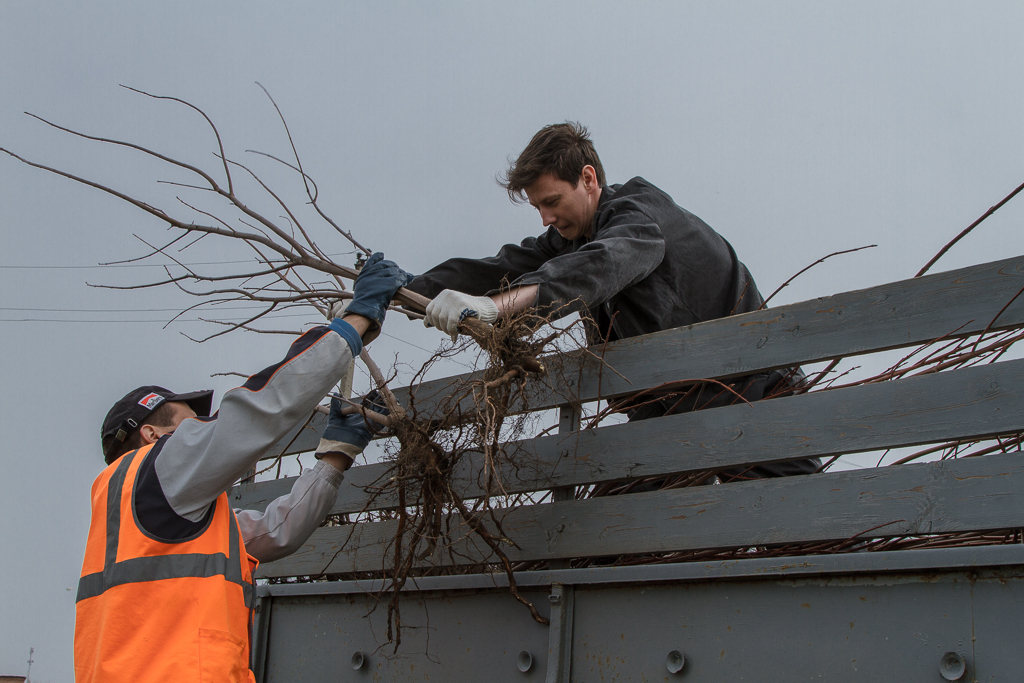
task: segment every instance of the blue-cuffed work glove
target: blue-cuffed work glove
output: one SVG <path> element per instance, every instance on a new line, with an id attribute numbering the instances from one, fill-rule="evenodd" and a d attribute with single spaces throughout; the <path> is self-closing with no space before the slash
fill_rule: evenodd
<path id="1" fill-rule="evenodd" d="M 363 266 L 354 284 L 352 301 L 344 311 L 348 314 L 357 314 L 373 320 L 378 326 L 383 323 L 387 308 L 397 290 L 410 282 L 414 276 L 403 270 L 393 261 L 385 260 L 381 251 L 372 255 Z"/>
<path id="2" fill-rule="evenodd" d="M 354 460 L 366 447 L 374 434 L 382 428 L 380 424 L 369 420 L 359 413 L 344 415 L 342 411 L 345 405 L 339 398 L 332 398 L 328 422 L 315 455 L 318 459 L 328 453 L 340 453 Z M 386 416 L 390 414 L 377 391 L 372 391 L 362 400 L 364 408 Z"/>

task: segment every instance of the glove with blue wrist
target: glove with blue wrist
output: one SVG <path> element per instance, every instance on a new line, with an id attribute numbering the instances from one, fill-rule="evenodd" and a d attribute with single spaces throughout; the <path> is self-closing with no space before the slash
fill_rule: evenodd
<path id="1" fill-rule="evenodd" d="M 393 261 L 385 260 L 381 251 L 372 255 L 362 267 L 353 287 L 353 298 L 345 310 L 345 314 L 358 314 L 375 322 L 378 328 L 383 323 L 387 309 L 396 291 L 410 282 L 414 276 L 403 270 Z"/>
<path id="2" fill-rule="evenodd" d="M 353 461 L 366 447 L 374 434 L 382 429 L 382 425 L 364 416 L 358 412 L 346 415 L 342 412 L 346 405 L 339 398 L 332 398 L 328 422 L 316 452 L 317 460 L 328 454 L 339 453 Z M 368 393 L 362 403 L 364 409 L 386 416 L 389 412 L 377 390 Z"/>

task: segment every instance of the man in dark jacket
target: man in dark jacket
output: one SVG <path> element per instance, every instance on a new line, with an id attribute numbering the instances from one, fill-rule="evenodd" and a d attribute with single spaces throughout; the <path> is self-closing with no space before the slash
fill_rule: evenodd
<path id="1" fill-rule="evenodd" d="M 560 317 L 576 311 L 593 319 L 591 341 L 615 340 L 701 322 L 758 309 L 764 302 L 751 276 L 728 242 L 697 217 L 675 204 L 671 197 L 639 176 L 621 185 L 607 185 L 602 166 L 586 129 L 575 122 L 550 125 L 538 132 L 507 172 L 503 184 L 513 202 L 527 201 L 538 211 L 547 230 L 542 236 L 526 238 L 520 245 L 505 245 L 496 256 L 482 259 L 452 258 L 416 278 L 407 288 L 432 298 L 425 322 L 456 337 L 459 322 L 470 315 L 487 322 L 527 309 Z M 687 396 L 673 395 L 629 410 L 631 420 L 730 404 L 738 398 L 710 384 Z M 747 400 L 757 400 L 788 386 L 799 372 L 759 374 L 733 381 L 733 388 Z M 818 466 L 813 460 L 754 468 L 731 476 L 758 477 L 808 473 Z"/>

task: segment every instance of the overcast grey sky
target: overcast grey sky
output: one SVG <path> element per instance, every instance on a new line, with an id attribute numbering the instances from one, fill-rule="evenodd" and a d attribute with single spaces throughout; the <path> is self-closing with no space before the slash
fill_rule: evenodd
<path id="1" fill-rule="evenodd" d="M 21 114 L 32 112 L 89 133 L 127 139 L 216 170 L 214 139 L 195 114 L 170 103 L 151 101 L 117 87 L 119 83 L 188 100 L 202 107 L 220 126 L 230 157 L 242 158 L 249 147 L 284 155 L 288 150 L 278 120 L 255 81 L 269 88 L 287 117 L 307 170 L 320 184 L 323 206 L 343 227 L 416 273 L 451 255 L 485 256 L 542 228 L 533 210 L 511 205 L 493 179 L 541 125 L 573 118 L 589 125 L 611 183 L 642 174 L 728 238 L 766 293 L 809 262 L 830 252 L 877 242 L 880 248 L 833 260 L 803 276 L 776 301 L 781 304 L 912 276 L 945 242 L 1023 180 L 1021 113 L 1024 108 L 1024 3 L 870 2 L 433 2 L 90 2 L 0 1 L 0 146 L 156 201 L 172 202 L 175 191 L 155 181 L 176 177 L 137 155 L 70 138 Z M 138 384 L 157 383 L 181 392 L 211 386 L 219 398 L 233 380 L 209 376 L 220 371 L 252 372 L 279 359 L 288 340 L 236 334 L 198 347 L 178 332 L 202 333 L 200 323 L 160 324 L 186 299 L 166 290 L 115 292 L 85 285 L 139 283 L 156 272 L 146 268 L 92 268 L 99 263 L 136 256 L 142 249 L 132 234 L 161 239 L 160 223 L 98 192 L 1 157 L 0 162 L 0 336 L 4 353 L 0 402 L 0 568 L 0 673 L 24 674 L 29 647 L 36 647 L 33 680 L 71 682 L 74 598 L 89 519 L 89 486 L 102 467 L 98 425 L 113 401 Z M 1024 253 L 1024 199 L 1010 204 L 940 262 L 938 270 Z M 374 356 L 414 363 L 439 341 L 437 333 L 392 317 Z M 185 253 L 193 260 L 230 260 L 240 254 L 211 242 Z M 321 244 L 335 253 L 349 248 L 324 230 Z M 289 199 L 301 205 L 301 188 L 291 185 Z M 280 321 L 298 326 L 313 315 Z"/>

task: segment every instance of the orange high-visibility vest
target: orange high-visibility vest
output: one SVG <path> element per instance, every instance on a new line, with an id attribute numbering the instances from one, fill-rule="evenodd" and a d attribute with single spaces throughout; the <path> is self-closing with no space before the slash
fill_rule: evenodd
<path id="1" fill-rule="evenodd" d="M 249 668 L 250 607 L 254 597 L 252 573 L 256 563 L 246 553 L 235 515 L 224 492 L 216 499 L 214 511 L 204 529 L 192 538 L 169 542 L 155 538 L 140 526 L 135 515 L 135 485 L 138 468 L 153 446 L 148 446 L 121 457 L 101 473 L 92 486 L 92 518 L 76 602 L 75 673 L 77 683 L 140 683 L 210 681 L 221 683 L 243 683 L 255 680 Z"/>

